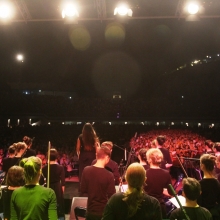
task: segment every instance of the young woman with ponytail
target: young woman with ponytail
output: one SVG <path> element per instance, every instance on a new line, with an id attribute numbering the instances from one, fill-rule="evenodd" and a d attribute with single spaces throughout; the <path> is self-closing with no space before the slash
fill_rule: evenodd
<path id="1" fill-rule="evenodd" d="M 144 193 L 143 189 L 143 185 L 145 181 L 146 177 L 146 172 L 142 165 L 138 163 L 133 163 L 127 169 L 125 178 L 128 184 L 128 190 L 124 193 L 120 192 L 113 195 L 109 200 L 105 208 L 102 220 L 122 220 L 120 219 L 127 220 L 125 219 L 134 220 L 141 219 L 150 220 L 154 219 L 155 220 L 162 220 L 160 205 L 158 201 L 154 198 Z"/>
<path id="2" fill-rule="evenodd" d="M 39 185 L 39 179 L 41 175 L 41 170 L 42 164 L 41 159 L 33 156 L 34 157 L 25 158 L 20 162 L 20 166 L 24 168 L 25 186 L 19 188 L 14 191 L 11 198 L 11 220 L 32 220 L 30 219 L 39 220 L 49 220 L 47 219 L 56 220 L 57 218 L 57 207 L 56 196 L 53 190 L 49 188 L 45 188 Z"/>

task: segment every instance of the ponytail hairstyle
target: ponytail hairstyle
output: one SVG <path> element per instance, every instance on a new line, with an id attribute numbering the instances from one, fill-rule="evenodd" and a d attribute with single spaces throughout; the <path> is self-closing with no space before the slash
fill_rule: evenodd
<path id="1" fill-rule="evenodd" d="M 159 149 L 155 148 L 152 148 L 148 150 L 146 156 L 147 154 L 147 159 L 148 163 L 151 158 L 151 160 L 153 165 L 157 165 L 159 166 L 163 160 L 163 155 L 161 151 Z"/>
<path id="2" fill-rule="evenodd" d="M 15 143 L 11 146 L 14 146 L 16 150 L 16 153 L 19 153 L 21 149 L 22 150 L 25 150 L 27 147 L 25 143 L 23 142 L 17 142 L 19 143 Z"/>
<path id="3" fill-rule="evenodd" d="M 200 163 L 204 165 L 206 171 L 210 173 L 211 173 L 215 170 L 214 169 L 216 162 L 216 157 L 212 155 L 208 154 L 203 154 L 200 158 Z"/>
<path id="4" fill-rule="evenodd" d="M 146 177 L 146 172 L 142 165 L 141 165 L 138 163 L 132 163 L 128 168 L 126 172 L 126 176 L 125 177 L 129 187 L 128 186 L 128 190 L 124 193 L 124 198 L 121 200 L 125 201 L 128 206 L 128 218 L 132 217 L 137 212 L 138 208 L 140 208 L 142 201 L 144 200 L 143 185 L 145 181 Z"/>
<path id="5" fill-rule="evenodd" d="M 21 160 L 19 165 L 24 168 L 24 174 L 26 183 L 29 182 L 33 181 L 37 176 L 40 171 L 42 166 L 42 162 L 40 158 L 32 156 L 28 158 L 23 158 L 25 159 Z"/>
<path id="6" fill-rule="evenodd" d="M 32 143 L 32 139 L 30 137 L 26 136 L 23 137 L 23 142 L 29 147 L 31 147 Z"/>

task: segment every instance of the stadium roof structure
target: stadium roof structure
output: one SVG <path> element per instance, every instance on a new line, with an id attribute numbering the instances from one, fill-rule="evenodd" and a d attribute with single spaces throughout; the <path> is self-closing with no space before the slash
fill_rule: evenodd
<path id="1" fill-rule="evenodd" d="M 61 15 L 62 9 L 63 0 L 15 0 L 11 1 L 15 7 L 15 15 L 11 22 L 32 22 L 55 21 L 61 21 L 63 20 Z M 184 8 L 188 0 L 126 0 L 133 12 L 133 16 L 128 19 L 183 19 L 187 16 L 184 12 Z M 79 16 L 78 20 L 95 20 L 99 21 L 106 20 L 113 20 L 114 18 L 113 12 L 116 4 L 120 1 L 116 0 L 82 0 L 76 1 L 79 6 Z M 220 18 L 220 0 L 203 0 L 199 1 L 200 7 L 202 11 L 199 16 L 202 18 Z"/>

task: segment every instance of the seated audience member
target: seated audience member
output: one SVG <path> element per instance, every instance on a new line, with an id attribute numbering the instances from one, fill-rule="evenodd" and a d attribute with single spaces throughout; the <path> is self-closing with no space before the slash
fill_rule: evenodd
<path id="1" fill-rule="evenodd" d="M 25 182 L 25 186 L 19 188 L 14 191 L 11 198 L 11 220 L 18 220 L 16 219 L 24 220 L 28 220 L 32 219 L 39 220 L 46 220 L 50 219 L 53 220 L 57 220 L 57 208 L 56 197 L 55 193 L 52 189 L 43 187 L 39 185 L 39 179 L 41 175 L 41 170 L 42 164 L 41 159 L 33 156 L 34 157 L 25 158 L 19 163 L 24 169 Z"/>
<path id="2" fill-rule="evenodd" d="M 115 181 L 115 185 L 119 185 L 120 181 L 120 176 L 118 164 L 110 158 L 109 162 L 105 165 L 105 169 L 106 169 L 111 172 L 113 173 Z M 109 148 L 112 154 L 113 143 L 109 141 L 106 141 L 102 143 L 101 146 L 101 147 L 105 146 Z M 94 160 L 92 163 L 92 165 L 96 163 L 97 161 L 98 160 Z"/>
<path id="3" fill-rule="evenodd" d="M 146 172 L 142 165 L 138 163 L 132 163 L 128 168 L 126 172 L 126 176 L 125 177 L 128 184 L 128 190 L 124 193 L 120 192 L 113 195 L 109 200 L 105 208 L 102 220 L 142 220 L 140 219 L 149 220 L 161 220 L 162 218 L 160 205 L 158 200 L 144 193 L 143 189 L 143 185 L 145 181 L 146 177 Z"/>
<path id="4" fill-rule="evenodd" d="M 160 165 L 163 160 L 163 156 L 162 152 L 158 149 L 156 148 L 152 148 L 147 151 L 147 160 L 151 167 L 147 170 L 146 174 L 147 178 L 146 181 L 146 185 L 144 189 L 148 195 L 155 197 L 159 202 L 161 206 L 161 209 L 163 218 L 166 218 L 166 210 L 164 198 L 164 194 L 167 195 L 168 193 L 172 196 L 172 192 L 170 188 L 169 189 L 169 184 L 171 184 L 171 177 L 168 171 L 161 168 L 160 169 Z"/>
<path id="5" fill-rule="evenodd" d="M 24 171 L 22 167 L 18 166 L 13 166 L 8 170 L 6 178 L 6 183 L 7 187 L 2 190 L 3 208 L 3 210 L 4 220 L 10 220 L 10 206 L 11 196 L 14 190 L 25 184 L 24 179 Z"/>
<path id="6" fill-rule="evenodd" d="M 143 166 L 146 171 L 151 167 L 147 164 L 147 156 L 146 158 L 147 149 L 143 148 L 139 150 L 138 155 L 139 163 Z"/>
<path id="7" fill-rule="evenodd" d="M 0 148 L 0 174 L 2 172 L 2 168 L 3 164 L 4 153 L 3 149 Z"/>
<path id="8" fill-rule="evenodd" d="M 204 174 L 203 178 L 200 182 L 201 188 L 201 193 L 197 201 L 200 206 L 204 207 L 210 211 L 214 220 L 219 220 L 220 218 L 220 184 L 216 178 L 214 172 L 214 170 L 216 162 L 216 157 L 212 155 L 208 154 L 203 154 L 200 159 L 200 167 Z"/>
<path id="9" fill-rule="evenodd" d="M 206 209 L 202 207 L 201 207 L 197 204 L 197 200 L 200 195 L 201 191 L 201 187 L 199 183 L 196 179 L 192 178 L 184 178 L 183 181 L 183 193 L 182 193 L 186 200 L 186 202 L 183 208 L 184 208 L 190 220 L 197 220 L 195 219 L 202 220 L 212 220 L 212 216 L 210 212 Z M 170 220 L 181 220 L 186 219 L 186 218 L 183 212 L 180 208 L 178 208 L 172 212 L 170 216 Z"/>
<path id="10" fill-rule="evenodd" d="M 97 150 L 96 155 L 97 161 L 94 165 L 85 167 L 83 171 L 80 186 L 81 191 L 82 195 L 87 195 L 88 197 L 87 208 L 86 220 L 101 220 L 103 212 L 109 198 L 116 192 L 115 187 L 114 177 L 112 173 L 105 169 L 106 164 L 110 161 L 111 152 L 109 148 L 105 146 L 102 147 L 98 147 Z"/>
<path id="11" fill-rule="evenodd" d="M 220 142 L 216 142 L 213 147 L 213 152 L 214 152 L 216 157 L 219 156 L 220 156 Z"/>
<path id="12" fill-rule="evenodd" d="M 213 149 L 214 143 L 210 140 L 206 140 L 205 143 L 205 150 L 206 154 L 213 154 L 214 155 Z"/>
<path id="13" fill-rule="evenodd" d="M 220 171 L 220 154 L 218 157 L 217 155 L 216 161 L 216 165 L 217 169 L 219 169 Z M 220 173 L 218 173 L 217 176 L 217 178 L 220 184 Z"/>

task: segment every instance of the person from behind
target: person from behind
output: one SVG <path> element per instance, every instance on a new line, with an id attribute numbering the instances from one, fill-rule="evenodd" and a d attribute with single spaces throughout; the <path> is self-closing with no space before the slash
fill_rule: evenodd
<path id="1" fill-rule="evenodd" d="M 97 161 L 94 165 L 85 167 L 82 174 L 82 179 L 80 185 L 81 192 L 83 196 L 88 196 L 87 209 L 86 220 L 101 220 L 105 205 L 106 205 L 109 198 L 116 192 L 115 187 L 114 177 L 112 173 L 105 169 L 106 164 L 110 161 L 111 152 L 109 148 L 105 146 L 104 146 L 102 147 L 97 148 L 97 152 L 96 155 Z"/>
<path id="2" fill-rule="evenodd" d="M 82 173 L 85 167 L 91 165 L 93 160 L 96 159 L 96 150 L 99 145 L 100 145 L 99 140 L 99 139 L 97 136 L 96 132 L 93 127 L 90 123 L 86 123 L 83 127 L 82 132 L 82 134 L 80 134 L 77 140 L 76 148 L 76 152 L 78 156 L 79 160 L 79 182 L 81 182 L 81 179 Z"/>
<path id="3" fill-rule="evenodd" d="M 145 181 L 146 177 L 146 172 L 144 168 L 141 164 L 137 163 L 132 163 L 128 168 L 126 172 L 125 178 L 128 184 L 128 188 L 126 192 L 119 192 L 113 195 L 109 200 L 105 208 L 102 220 L 128 220 L 126 219 L 133 220 L 142 220 L 140 219 L 149 220 L 161 220 L 162 218 L 161 210 L 160 205 L 157 199 L 150 196 L 146 194 L 143 190 L 143 185 Z"/>
<path id="4" fill-rule="evenodd" d="M 160 165 L 163 160 L 163 156 L 162 152 L 158 149 L 156 148 L 152 148 L 147 151 L 147 160 L 151 167 L 147 170 L 146 174 L 147 178 L 146 183 L 144 189 L 148 195 L 155 197 L 159 202 L 161 206 L 162 214 L 163 218 L 166 218 L 166 209 L 165 204 L 164 195 L 168 196 L 172 194 L 172 192 L 170 188 L 169 189 L 169 184 L 171 184 L 171 177 L 168 171 L 161 168 L 160 169 Z"/>
<path id="5" fill-rule="evenodd" d="M 162 169 L 166 169 L 170 168 L 173 164 L 172 165 L 172 161 L 169 150 L 165 149 L 163 146 L 163 145 L 166 141 L 166 137 L 161 135 L 159 136 L 154 140 L 156 140 L 155 145 L 156 143 L 156 148 L 157 148 L 162 152 L 163 156 L 163 161 L 162 161 L 160 166 Z"/>
<path id="6" fill-rule="evenodd" d="M 7 187 L 2 190 L 3 208 L 3 210 L 4 220 L 9 220 L 11 219 L 10 212 L 10 206 L 11 196 L 14 190 L 24 185 L 25 184 L 24 177 L 24 170 L 22 167 L 18 166 L 12 166 L 8 171 L 6 177 L 6 183 Z"/>
<path id="7" fill-rule="evenodd" d="M 41 175 L 41 171 L 42 163 L 41 159 L 33 156 L 34 157 L 25 158 L 20 162 L 20 166 L 24 168 L 25 186 L 19 188 L 14 191 L 11 198 L 11 220 L 46 220 L 50 219 L 53 220 L 57 220 L 57 205 L 55 192 L 49 188 L 45 188 L 39 185 L 39 179 Z"/>
<path id="8" fill-rule="evenodd" d="M 13 145 L 11 145 L 8 149 L 7 158 L 6 156 L 3 160 L 3 165 L 2 170 L 7 174 L 8 171 L 10 167 L 12 167 L 14 165 L 13 162 L 14 164 L 13 160 L 15 159 L 13 159 L 15 156 L 16 151 L 16 147 Z"/>
<path id="9" fill-rule="evenodd" d="M 23 142 L 26 144 L 27 148 L 24 156 L 22 157 L 27 158 L 31 156 L 36 156 L 36 151 L 32 149 L 31 148 L 33 143 L 33 139 L 35 138 L 31 138 L 27 136 L 24 136 L 23 138 Z"/>
<path id="10" fill-rule="evenodd" d="M 216 163 L 216 157 L 212 155 L 208 154 L 203 154 L 200 158 L 200 169 L 203 171 L 204 175 L 202 180 L 200 180 L 201 189 L 201 193 L 197 201 L 200 206 L 204 207 L 210 211 L 213 217 L 213 220 L 219 220 L 220 218 L 220 184 L 216 178 L 215 173 L 214 175 L 214 170 Z"/>
<path id="11" fill-rule="evenodd" d="M 212 216 L 210 212 L 206 209 L 202 207 L 201 207 L 197 204 L 197 200 L 200 195 L 201 191 L 201 187 L 199 183 L 196 179 L 192 178 L 184 178 L 182 182 L 183 186 L 183 190 L 182 194 L 185 198 L 186 201 L 184 206 L 182 207 L 185 209 L 186 213 L 190 219 L 195 220 L 193 219 L 204 220 L 212 220 Z M 170 220 L 181 220 L 186 219 L 186 218 L 183 212 L 179 207 L 172 212 L 170 216 Z"/>
<path id="12" fill-rule="evenodd" d="M 119 185 L 120 181 L 120 176 L 118 164 L 110 158 L 109 162 L 105 165 L 105 169 L 106 169 L 111 172 L 113 173 L 115 181 L 115 185 Z M 112 154 L 113 143 L 110 141 L 106 141 L 102 143 L 101 146 L 101 147 L 105 146 L 109 148 Z M 96 163 L 97 161 L 98 160 L 94 160 L 92 163 L 92 165 Z"/>
<path id="13" fill-rule="evenodd" d="M 58 216 L 61 217 L 65 215 L 64 204 L 64 200 L 63 195 L 65 188 L 65 173 L 64 168 L 63 166 L 58 164 L 57 161 L 58 153 L 56 149 L 52 148 L 50 150 L 50 164 L 49 187 L 54 190 L 55 194 L 56 194 L 57 204 L 57 208 Z M 48 165 L 45 165 L 42 169 L 43 176 L 47 179 L 48 179 Z"/>
<path id="14" fill-rule="evenodd" d="M 150 168 L 150 167 L 147 162 L 147 156 L 146 158 L 147 149 L 143 148 L 139 150 L 138 155 L 139 163 L 143 166 L 146 171 Z"/>

